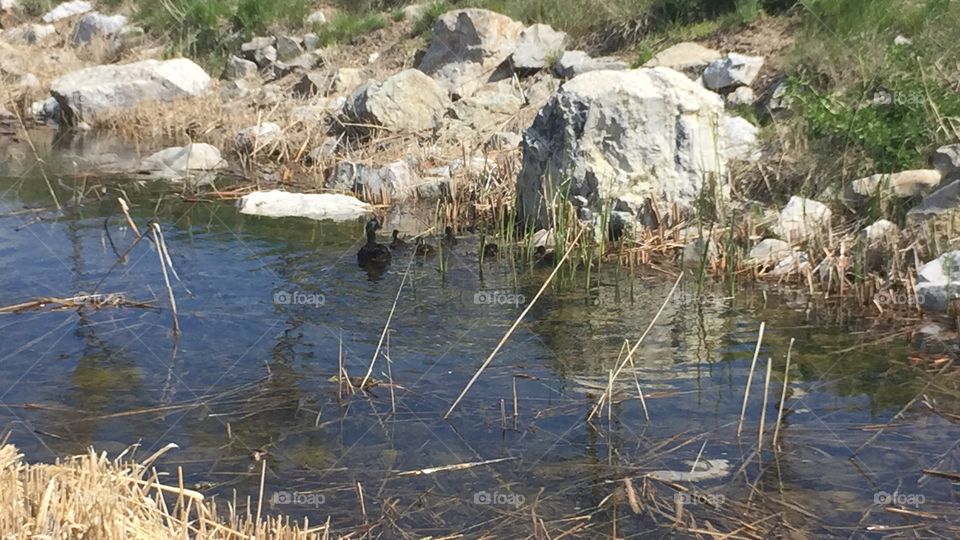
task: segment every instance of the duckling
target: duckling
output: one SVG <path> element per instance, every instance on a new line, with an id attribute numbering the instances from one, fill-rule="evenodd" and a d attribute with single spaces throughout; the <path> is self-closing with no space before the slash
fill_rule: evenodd
<path id="1" fill-rule="evenodd" d="M 417 238 L 416 243 L 415 254 L 418 256 L 430 256 L 435 254 L 436 248 L 432 245 L 424 243 L 423 238 Z"/>
<path id="2" fill-rule="evenodd" d="M 488 258 L 497 257 L 499 250 L 498 245 L 494 243 L 486 243 L 485 235 L 481 235 L 480 244 L 481 242 L 483 258 Z"/>
<path id="3" fill-rule="evenodd" d="M 392 238 L 391 242 L 389 246 L 391 250 L 395 250 L 406 246 L 406 242 L 399 238 L 399 232 L 396 228 L 392 232 Z"/>
<path id="4" fill-rule="evenodd" d="M 547 252 L 545 246 L 539 246 L 535 249 L 534 256 L 534 261 L 535 265 L 553 266 L 555 258 L 555 254 L 553 251 Z"/>
<path id="5" fill-rule="evenodd" d="M 376 231 L 382 227 L 376 219 L 372 219 L 367 222 L 365 228 L 367 241 L 365 245 L 361 247 L 357 254 L 358 263 L 362 266 L 385 266 L 391 262 L 391 253 L 387 246 L 376 242 Z"/>
<path id="6" fill-rule="evenodd" d="M 458 241 L 454 234 L 453 228 L 450 226 L 445 227 L 445 233 L 442 242 L 443 246 L 447 248 L 451 248 L 457 245 Z"/>

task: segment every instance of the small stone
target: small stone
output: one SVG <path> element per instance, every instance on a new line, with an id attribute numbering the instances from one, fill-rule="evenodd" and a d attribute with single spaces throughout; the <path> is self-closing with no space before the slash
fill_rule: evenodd
<path id="1" fill-rule="evenodd" d="M 535 24 L 528 27 L 521 32 L 516 44 L 516 47 L 511 57 L 514 68 L 523 71 L 534 71 L 548 67 L 554 61 L 558 60 L 566 48 L 569 38 L 565 32 L 558 31 L 545 24 Z"/>
<path id="2" fill-rule="evenodd" d="M 303 39 L 295 36 L 277 36 L 275 45 L 278 60 L 285 62 L 296 58 L 305 52 L 303 45 Z"/>
<path id="3" fill-rule="evenodd" d="M 240 58 L 236 56 L 231 56 L 227 61 L 223 77 L 228 80 L 252 79 L 258 76 L 258 68 L 257 64 L 251 61 Z"/>
<path id="4" fill-rule="evenodd" d="M 90 11 L 94 8 L 91 3 L 84 0 L 76 0 L 60 4 L 42 16 L 42 21 L 49 24 L 60 20 L 82 14 Z"/>
<path id="5" fill-rule="evenodd" d="M 304 159 L 305 163 L 308 165 L 313 165 L 325 162 L 325 161 L 334 157 L 339 145 L 339 139 L 332 137 L 327 137 L 321 145 L 313 148 Z"/>
<path id="6" fill-rule="evenodd" d="M 667 67 L 684 73 L 693 79 L 699 77 L 707 66 L 712 62 L 721 60 L 722 56 L 720 52 L 692 42 L 683 42 L 659 52 L 650 60 L 644 64 L 644 67 Z"/>
<path id="7" fill-rule="evenodd" d="M 758 141 L 759 129 L 748 121 L 740 117 L 723 115 L 720 122 L 720 133 L 724 156 L 730 160 L 756 162 L 762 157 Z"/>
<path id="8" fill-rule="evenodd" d="M 71 41 L 74 46 L 85 44 L 90 42 L 96 38 L 106 38 L 116 35 L 126 25 L 128 21 L 126 17 L 122 15 L 107 16 L 96 12 L 92 12 L 81 17 L 76 24 Z"/>
<path id="9" fill-rule="evenodd" d="M 309 52 L 316 50 L 320 47 L 320 40 L 318 35 L 314 33 L 306 33 L 303 38 L 303 46 L 305 50 Z"/>
<path id="10" fill-rule="evenodd" d="M 787 242 L 782 240 L 771 238 L 763 240 L 751 249 L 749 253 L 747 262 L 751 264 L 766 266 L 770 266 L 775 265 L 787 257 L 791 255 L 793 251 L 791 245 Z"/>
<path id="11" fill-rule="evenodd" d="M 590 57 L 586 52 L 577 50 L 564 52 L 554 66 L 554 71 L 558 77 L 565 79 L 570 79 L 584 73 L 601 70 L 626 70 L 629 66 L 624 62 L 617 59 L 605 57 L 597 58 Z"/>
<path id="12" fill-rule="evenodd" d="M 261 68 L 265 68 L 277 61 L 277 51 L 274 45 L 277 40 L 273 37 L 254 37 L 252 40 L 241 45 L 241 52 L 244 58 L 254 62 Z"/>
<path id="13" fill-rule="evenodd" d="M 271 122 L 264 122 L 262 124 L 245 128 L 237 133 L 234 140 L 236 149 L 242 153 L 252 153 L 254 150 L 259 149 L 271 144 L 279 139 L 282 133 L 282 129 L 278 124 Z"/>
<path id="14" fill-rule="evenodd" d="M 731 53 L 726 58 L 715 61 L 708 65 L 702 75 L 704 87 L 713 90 L 719 90 L 739 86 L 751 86 L 757 77 L 764 63 L 764 58 Z"/>
<path id="15" fill-rule="evenodd" d="M 728 108 L 735 108 L 741 106 L 746 106 L 753 105 L 756 99 L 753 89 L 747 86 L 743 86 L 737 88 L 725 97 L 725 102 Z"/>
<path id="16" fill-rule="evenodd" d="M 944 179 L 951 180 L 956 176 L 957 171 L 960 171 L 960 144 L 953 144 L 939 147 L 935 153 L 932 160 L 932 164 L 935 169 L 940 172 Z"/>
<path id="17" fill-rule="evenodd" d="M 897 35 L 894 40 L 894 44 L 898 46 L 902 46 L 911 45 L 913 42 L 911 38 L 901 35 Z"/>
<path id="18" fill-rule="evenodd" d="M 328 21 L 323 11 L 317 10 L 308 15 L 305 22 L 309 26 L 315 26 L 324 24 Z"/>
<path id="19" fill-rule="evenodd" d="M 829 235 L 832 212 L 826 205 L 817 201 L 797 196 L 792 196 L 788 203 L 780 213 L 777 227 L 780 236 L 790 243 L 797 243 L 816 239 Z"/>

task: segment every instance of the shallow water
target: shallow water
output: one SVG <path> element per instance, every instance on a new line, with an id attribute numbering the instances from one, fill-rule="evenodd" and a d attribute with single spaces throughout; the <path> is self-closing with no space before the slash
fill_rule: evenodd
<path id="1" fill-rule="evenodd" d="M 0 316 L 0 419 L 29 460 L 49 460 L 93 446 L 114 456 L 137 441 L 141 458 L 172 442 L 180 447 L 160 460 L 160 469 L 175 476 L 178 465 L 191 486 L 221 498 L 256 501 L 264 461 L 266 509 L 322 522 L 328 515 L 339 532 L 378 521 L 375 533 L 394 538 L 402 529 L 418 535 L 525 536 L 532 533 L 531 508 L 554 537 L 572 529 L 571 537 L 670 535 L 670 519 L 633 513 L 623 494 L 624 476 L 673 508 L 673 489 L 642 476 L 655 470 L 690 471 L 689 460 L 728 460 L 730 471 L 715 479 L 683 484 L 711 496 L 719 508 L 749 499 L 782 524 L 776 534 L 822 536 L 881 536 L 876 526 L 929 526 L 948 532 L 955 523 L 883 512 L 884 493 L 898 492 L 902 508 L 934 513 L 955 507 L 958 493 L 947 480 L 922 476 L 921 469 L 956 471 L 960 429 L 913 398 L 924 393 L 944 412 L 960 411 L 950 388 L 903 366 L 908 349 L 904 338 L 866 345 L 877 337 L 856 321 L 843 321 L 776 292 L 739 291 L 735 302 L 716 290 L 698 298 L 691 278 L 683 282 L 637 352 L 636 365 L 616 381 L 618 401 L 589 422 L 586 418 L 617 364 L 624 341 L 639 339 L 671 289 L 674 277 L 605 267 L 564 287 L 548 289 L 449 418 L 442 416 L 548 276 L 549 270 L 518 265 L 505 255 L 479 269 L 476 238 L 464 238 L 449 257 L 449 269 L 442 275 L 437 258 L 415 262 L 402 250 L 387 274 L 373 280 L 355 264 L 363 225 L 243 217 L 228 203 L 187 203 L 154 185 L 128 181 L 87 179 L 86 203 L 55 211 L 49 189 L 66 204 L 79 180 L 53 177 L 50 189 L 41 177 L 29 175 L 0 177 L 0 305 L 87 293 L 118 293 L 156 308 L 35 310 Z M 133 218 L 142 227 L 157 219 L 181 281 L 173 281 L 182 334 L 175 338 L 157 252 L 145 241 L 119 266 L 111 242 L 121 251 L 135 239 L 115 201 L 122 189 L 134 203 Z M 337 368 L 340 355 L 350 376 L 362 377 L 369 367 L 396 298 L 396 308 L 372 375 L 380 384 L 367 393 L 338 397 Z M 789 339 L 796 338 L 778 453 L 770 447 Z M 760 321 L 767 328 L 740 438 L 736 429 Z M 774 359 L 763 452 L 754 458 L 767 357 Z M 423 475 L 421 470 L 498 459 L 502 462 Z M 650 420 L 646 420 L 636 387 L 643 389 Z M 405 230 L 425 226 L 406 216 Z M 903 415 L 869 440 L 903 408 Z"/>

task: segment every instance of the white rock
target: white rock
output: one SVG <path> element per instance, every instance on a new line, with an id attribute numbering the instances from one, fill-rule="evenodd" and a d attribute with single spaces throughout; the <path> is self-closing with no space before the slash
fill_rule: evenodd
<path id="1" fill-rule="evenodd" d="M 721 479 L 727 476 L 730 471 L 730 465 L 728 461 L 724 459 L 700 459 L 695 462 L 689 461 L 685 462 L 687 466 L 681 470 L 659 470 L 648 473 L 646 476 L 668 482 L 694 482 Z"/>
<path id="2" fill-rule="evenodd" d="M 369 53 L 367 60 L 367 64 L 372 64 L 376 62 L 380 57 L 380 53 L 378 52 L 374 52 L 370 54 Z"/>
<path id="3" fill-rule="evenodd" d="M 847 204 L 856 205 L 864 204 L 874 198 L 879 197 L 886 199 L 891 197 L 902 198 L 914 197 L 933 191 L 940 184 L 942 177 L 940 172 L 936 170 L 914 170 L 888 174 L 878 174 L 853 181 L 847 186 L 844 192 L 844 200 Z"/>
<path id="4" fill-rule="evenodd" d="M 296 36 L 290 36 L 282 35 L 276 37 L 276 41 L 275 46 L 277 54 L 277 58 L 281 61 L 286 62 L 298 57 L 305 52 L 303 45 L 303 39 Z"/>
<path id="5" fill-rule="evenodd" d="M 397 201 L 405 199 L 414 195 L 421 181 L 419 176 L 406 161 L 398 160 L 380 168 L 371 167 L 364 164 L 346 161 L 338 163 L 328 182 L 327 188 L 337 190 L 353 192 L 367 200 L 379 201 L 383 196 L 388 196 L 392 200 Z"/>
<path id="6" fill-rule="evenodd" d="M 894 44 L 898 46 L 912 45 L 912 39 L 902 35 L 897 35 L 894 40 Z"/>
<path id="7" fill-rule="evenodd" d="M 321 44 L 319 36 L 315 33 L 311 33 L 304 34 L 303 41 L 303 45 L 305 50 L 309 52 L 320 48 Z"/>
<path id="8" fill-rule="evenodd" d="M 723 99 L 678 72 L 667 68 L 644 68 L 636 70 L 588 72 L 569 81 L 548 101 L 524 136 L 524 160 L 517 182 L 521 217 L 547 226 L 545 200 L 554 200 L 554 189 L 601 203 L 628 194 L 649 198 L 652 192 L 660 204 L 690 205 L 701 193 L 706 178 L 716 178 L 723 184 L 725 166 L 716 132 L 723 110 Z M 721 198 L 728 189 L 725 184 L 718 187 Z"/>
<path id="9" fill-rule="evenodd" d="M 162 150 L 144 159 L 142 168 L 159 176 L 169 178 L 179 178 L 193 171 L 211 171 L 221 169 L 226 166 L 226 162 L 222 159 L 220 151 L 214 146 L 203 143 L 193 143 L 182 147 L 173 147 Z"/>
<path id="10" fill-rule="evenodd" d="M 700 76 L 709 63 L 721 60 L 721 54 L 717 51 L 692 42 L 683 42 L 670 47 L 657 53 L 652 59 L 645 63 L 643 67 L 666 67 L 680 71 L 695 79 Z"/>
<path id="11" fill-rule="evenodd" d="M 764 58 L 731 53 L 724 59 L 715 61 L 708 65 L 702 75 L 704 86 L 712 90 L 718 90 L 738 86 L 750 86 L 756 79 L 764 63 Z"/>
<path id="12" fill-rule="evenodd" d="M 498 130 L 515 116 L 525 104 L 522 94 L 516 89 L 509 79 L 498 83 L 489 84 L 480 89 L 470 97 L 459 100 L 451 105 L 448 116 L 452 117 L 448 123 L 448 128 L 456 138 L 463 140 L 477 136 L 484 137 L 488 134 Z"/>
<path id="13" fill-rule="evenodd" d="M 19 0 L 0 0 L 0 12 L 11 12 L 18 8 L 19 8 Z"/>
<path id="14" fill-rule="evenodd" d="M 241 53 L 244 58 L 257 64 L 261 69 L 266 68 L 276 63 L 278 59 L 277 50 L 275 46 L 276 38 L 268 36 L 266 37 L 254 37 L 248 42 L 241 44 Z"/>
<path id="15" fill-rule="evenodd" d="M 106 38 L 116 35 L 126 25 L 128 21 L 126 17 L 122 15 L 107 16 L 96 12 L 92 12 L 81 17 L 76 24 L 71 41 L 74 46 L 85 44 L 90 42 L 95 38 Z"/>
<path id="16" fill-rule="evenodd" d="M 441 123 L 443 114 L 450 102 L 445 90 L 435 81 L 419 70 L 407 69 L 386 79 L 381 83 L 374 82 L 363 85 L 351 95 L 344 107 L 344 112 L 347 123 L 379 126 L 392 131 L 418 131 L 436 128 Z"/>
<path id="17" fill-rule="evenodd" d="M 724 115 L 721 119 L 720 126 L 720 140 L 723 145 L 723 154 L 727 160 L 732 160 L 754 162 L 760 160 L 761 152 L 758 140 L 759 129 L 748 121 L 741 117 Z"/>
<path id="18" fill-rule="evenodd" d="M 513 53 L 517 39 L 524 26 L 508 17 L 488 10 L 478 9 L 463 9 L 449 12 L 438 18 L 433 27 L 430 43 L 418 69 L 441 81 L 450 94 L 457 97 L 467 97 L 488 81 L 496 68 Z"/>
<path id="19" fill-rule="evenodd" d="M 604 70 L 626 70 L 629 66 L 624 62 L 617 59 L 604 57 L 598 58 L 593 58 L 584 51 L 574 50 L 564 52 L 560 57 L 554 67 L 554 71 L 557 76 L 564 79 L 569 79 L 588 72 Z"/>
<path id="20" fill-rule="evenodd" d="M 9 43 L 14 44 L 32 45 L 43 44 L 51 40 L 57 34 L 56 29 L 53 25 L 47 24 L 41 24 L 29 23 L 6 30 L 0 33 L 0 38 Z"/>
<path id="21" fill-rule="evenodd" d="M 952 251 L 943 254 L 936 259 L 921 266 L 917 272 L 917 294 L 919 303 L 924 310 L 935 312 L 945 312 L 952 301 L 960 298 L 960 251 Z"/>
<path id="22" fill-rule="evenodd" d="M 264 122 L 258 125 L 245 128 L 239 131 L 235 136 L 234 141 L 236 149 L 242 153 L 251 153 L 255 150 L 259 150 L 273 143 L 279 139 L 282 134 L 282 129 L 278 124 L 271 122 Z"/>
<path id="23" fill-rule="evenodd" d="M 91 3 L 84 0 L 74 0 L 68 2 L 62 3 L 51 10 L 42 16 L 42 21 L 49 24 L 60 20 L 66 18 L 82 14 L 90 11 L 94 8 Z"/>
<path id="24" fill-rule="evenodd" d="M 792 99 L 788 94 L 788 86 L 785 81 L 781 81 L 774 86 L 769 99 L 767 106 L 771 111 L 778 111 L 788 109 L 792 104 Z"/>
<path id="25" fill-rule="evenodd" d="M 938 148 L 933 156 L 932 163 L 933 167 L 939 171 L 944 178 L 951 177 L 952 180 L 956 172 L 960 170 L 960 144 L 952 144 Z"/>
<path id="26" fill-rule="evenodd" d="M 768 238 L 763 240 L 750 250 L 747 263 L 768 266 L 775 265 L 792 254 L 793 250 L 789 243 L 778 239 Z"/>
<path id="27" fill-rule="evenodd" d="M 817 201 L 797 196 L 792 196 L 785 207 L 780 212 L 777 227 L 779 235 L 789 243 L 798 243 L 829 235 L 832 212 L 826 205 Z"/>
<path id="28" fill-rule="evenodd" d="M 261 191 L 254 192 L 241 198 L 238 202 L 239 211 L 243 214 L 271 217 L 302 217 L 317 220 L 347 221 L 369 214 L 374 210 L 372 206 L 359 200 L 352 196 L 339 194 L 312 194 L 292 193 L 274 190 L 265 192 Z"/>
<path id="29" fill-rule="evenodd" d="M 810 267 L 809 259 L 805 253 L 797 250 L 794 250 L 777 263 L 768 275 L 774 277 L 785 276 L 807 271 Z"/>
<path id="30" fill-rule="evenodd" d="M 317 10 L 308 15 L 306 19 L 306 24 L 309 26 L 313 26 L 325 24 L 328 21 L 323 11 Z"/>
<path id="31" fill-rule="evenodd" d="M 545 24 L 534 24 L 524 29 L 520 34 L 516 44 L 516 48 L 511 57 L 513 65 L 518 70 L 539 70 L 550 66 L 551 62 L 558 60 L 566 48 L 569 41 L 568 35 L 564 32 L 558 31 Z"/>
<path id="32" fill-rule="evenodd" d="M 753 89 L 747 86 L 742 86 L 729 93 L 725 98 L 726 105 L 730 108 L 733 108 L 744 105 L 753 105 L 756 99 Z"/>
<path id="33" fill-rule="evenodd" d="M 146 102 L 170 102 L 180 99 L 199 96 L 205 92 L 210 83 L 210 78 L 198 65 L 187 59 L 179 58 L 165 61 L 149 60 L 128 64 L 102 65 L 69 73 L 54 80 L 51 85 L 51 93 L 57 100 L 70 121 L 77 122 L 85 120 L 92 123 L 99 117 Z"/>

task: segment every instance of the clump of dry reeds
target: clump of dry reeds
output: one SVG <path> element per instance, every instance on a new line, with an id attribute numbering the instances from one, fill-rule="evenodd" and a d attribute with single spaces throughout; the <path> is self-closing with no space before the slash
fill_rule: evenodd
<path id="1" fill-rule="evenodd" d="M 329 533 L 326 525 L 310 529 L 305 522 L 302 527 L 283 517 L 263 517 L 237 513 L 237 508 L 228 505 L 227 516 L 218 515 L 214 502 L 183 486 L 182 477 L 176 487 L 161 483 L 151 464 L 167 448 L 139 463 L 122 456 L 114 460 L 94 451 L 48 464 L 26 464 L 15 446 L 7 444 L 0 448 L 0 535 L 8 540 L 42 538 L 81 538 L 93 540 L 179 538 L 207 539 L 254 538 L 289 539 L 326 538 Z"/>

